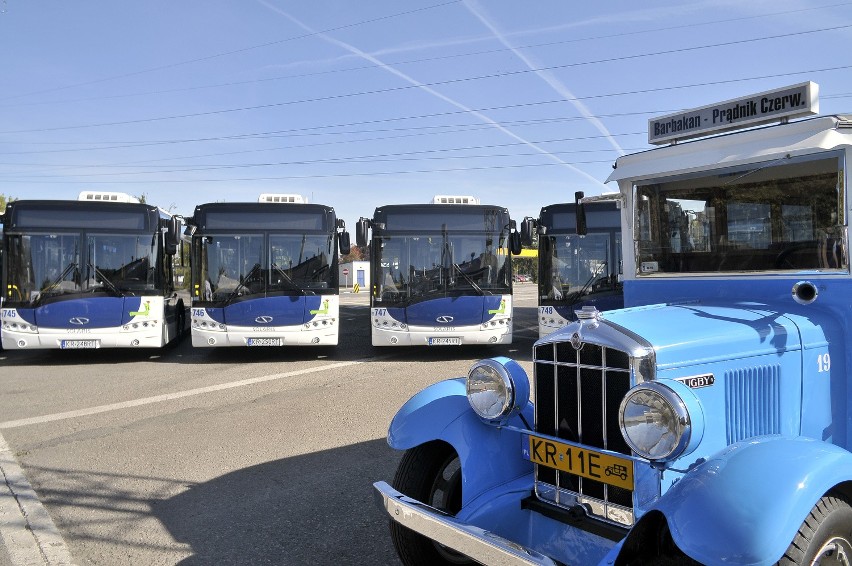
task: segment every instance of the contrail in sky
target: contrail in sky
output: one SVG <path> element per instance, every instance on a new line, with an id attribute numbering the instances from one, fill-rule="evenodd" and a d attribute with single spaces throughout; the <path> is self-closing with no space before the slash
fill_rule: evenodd
<path id="1" fill-rule="evenodd" d="M 543 148 L 511 131 L 486 115 L 448 97 L 443 94 L 385 63 L 373 56 L 349 44 L 319 32 L 277 7 L 270 4 L 264 0 L 258 0 L 261 4 L 287 18 L 295 24 L 309 32 L 327 41 L 351 52 L 432 95 L 476 117 L 493 126 L 514 139 L 530 147 L 554 161 L 568 168 L 605 189 L 607 188 L 600 180 L 554 155 Z"/>
<path id="2" fill-rule="evenodd" d="M 486 26 L 503 45 L 513 53 L 537 75 L 575 107 L 577 111 L 601 132 L 614 148 L 621 156 L 626 153 L 602 122 L 580 101 L 576 99 L 575 95 L 557 78 L 547 70 L 539 70 L 545 65 L 537 64 L 508 42 L 505 36 L 491 21 L 475 0 L 462 0 L 465 7 Z"/>

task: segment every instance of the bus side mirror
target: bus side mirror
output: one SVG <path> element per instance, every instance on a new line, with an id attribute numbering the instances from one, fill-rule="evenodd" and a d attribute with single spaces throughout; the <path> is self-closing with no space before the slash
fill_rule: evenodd
<path id="1" fill-rule="evenodd" d="M 522 245 L 527 246 L 531 246 L 533 239 L 533 232 L 536 226 L 536 220 L 530 217 L 525 217 L 521 223 L 521 236 L 520 236 Z"/>
<path id="2" fill-rule="evenodd" d="M 516 227 L 515 220 L 510 220 L 509 246 L 509 250 L 512 255 L 519 255 L 522 249 L 521 240 L 521 236 Z"/>
<path id="3" fill-rule="evenodd" d="M 178 246 L 180 242 L 181 221 L 176 216 L 172 216 L 167 221 L 167 229 L 165 234 L 164 251 L 165 255 L 175 255 L 177 252 Z"/>
<path id="4" fill-rule="evenodd" d="M 368 236 L 369 220 L 363 217 L 358 220 L 356 227 L 356 245 L 360 247 L 364 247 L 368 245 Z"/>
<path id="5" fill-rule="evenodd" d="M 581 201 L 585 194 L 581 191 L 575 192 L 576 212 L 576 231 L 577 235 L 587 235 L 587 228 L 585 210 L 584 204 Z"/>
<path id="6" fill-rule="evenodd" d="M 519 232 L 515 231 L 510 234 L 510 241 L 509 239 L 510 247 L 510 251 L 512 255 L 519 255 L 522 250 L 521 237 Z"/>
<path id="7" fill-rule="evenodd" d="M 349 254 L 351 250 L 350 236 L 348 232 L 344 231 L 339 234 L 339 250 L 340 254 L 345 255 Z"/>

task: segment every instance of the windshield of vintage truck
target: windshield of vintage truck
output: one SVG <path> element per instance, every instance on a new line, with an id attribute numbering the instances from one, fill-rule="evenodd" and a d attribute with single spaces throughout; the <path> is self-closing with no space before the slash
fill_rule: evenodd
<path id="1" fill-rule="evenodd" d="M 837 152 L 802 158 L 786 158 L 747 167 L 720 170 L 637 185 L 635 236 L 637 240 L 637 272 L 640 276 L 661 273 L 699 273 L 810 270 L 847 270 L 846 229 L 844 215 L 843 158 Z"/>

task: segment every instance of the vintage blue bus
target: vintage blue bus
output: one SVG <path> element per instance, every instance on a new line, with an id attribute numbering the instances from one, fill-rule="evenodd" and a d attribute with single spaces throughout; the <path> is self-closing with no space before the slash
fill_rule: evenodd
<path id="1" fill-rule="evenodd" d="M 473 196 L 438 195 L 428 204 L 387 205 L 376 209 L 372 219 L 360 218 L 356 240 L 359 246 L 369 246 L 371 287 L 371 335 L 373 346 L 507 344 L 512 342 L 512 254 L 520 252 L 520 234 L 516 231 L 507 209 L 499 206 L 483 205 Z M 372 238 L 366 238 L 371 227 Z"/>
<path id="2" fill-rule="evenodd" d="M 1 220 L 4 227 L 2 285 L 4 299 L 0 315 L 4 349 L 91 349 L 111 347 L 161 347 L 181 336 L 185 326 L 186 312 L 183 299 L 175 291 L 173 261 L 180 239 L 180 222 L 178 218 L 124 193 L 83 191 L 76 200 L 18 200 L 9 202 Z"/>
<path id="3" fill-rule="evenodd" d="M 553 204 L 542 208 L 538 219 L 526 218 L 522 226 L 522 239 L 527 243 L 532 240 L 531 233 L 535 229 L 538 234 L 538 306 L 539 338 L 576 320 L 575 311 L 586 305 L 591 305 L 602 311 L 623 307 L 620 211 L 614 201 L 589 203 L 584 205 L 587 230 L 585 235 L 577 235 L 577 204 L 569 203 Z"/>
<path id="4" fill-rule="evenodd" d="M 649 119 L 649 141 L 661 147 L 618 158 L 608 181 L 617 182 L 619 192 L 606 196 L 621 205 L 626 308 L 602 311 L 588 305 L 569 326 L 534 343 L 531 377 L 518 362 L 499 356 L 474 363 L 466 378 L 441 381 L 414 395 L 391 420 L 387 442 L 403 453 L 392 484 L 374 484 L 392 524 L 392 540 L 405 566 L 429 566 L 468 563 L 494 564 L 823 566 L 849 563 L 852 552 L 852 328 L 850 251 L 850 164 L 852 160 L 852 121 L 847 114 L 811 117 L 817 110 L 818 85 L 807 82 Z M 728 108 L 727 120 L 708 119 Z M 765 114 L 742 116 L 741 107 Z"/>
<path id="5" fill-rule="evenodd" d="M 192 344 L 197 347 L 254 346 L 337 345 L 340 327 L 338 276 L 338 252 L 349 253 L 349 237 L 343 221 L 337 218 L 333 207 L 310 203 L 301 195 L 279 194 L 262 194 L 256 202 L 210 203 L 197 206 L 191 219 L 187 219 L 188 231 L 191 235 L 190 255 L 192 308 L 191 315 Z"/>

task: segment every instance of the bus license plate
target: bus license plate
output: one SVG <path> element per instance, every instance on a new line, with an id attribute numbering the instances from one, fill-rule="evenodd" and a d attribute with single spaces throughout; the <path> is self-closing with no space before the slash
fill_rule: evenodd
<path id="1" fill-rule="evenodd" d="M 634 487 L 634 469 L 632 460 L 600 452 L 530 435 L 528 448 L 530 461 L 534 463 L 632 491 Z"/>
<path id="2" fill-rule="evenodd" d="M 431 337 L 427 340 L 429 345 L 461 345 L 461 338 L 457 337 Z"/>
<path id="3" fill-rule="evenodd" d="M 99 348 L 100 346 L 99 340 L 62 340 L 59 346 L 63 349 L 86 349 Z"/>
<path id="4" fill-rule="evenodd" d="M 281 346 L 281 338 L 250 338 L 246 341 L 248 346 Z"/>

